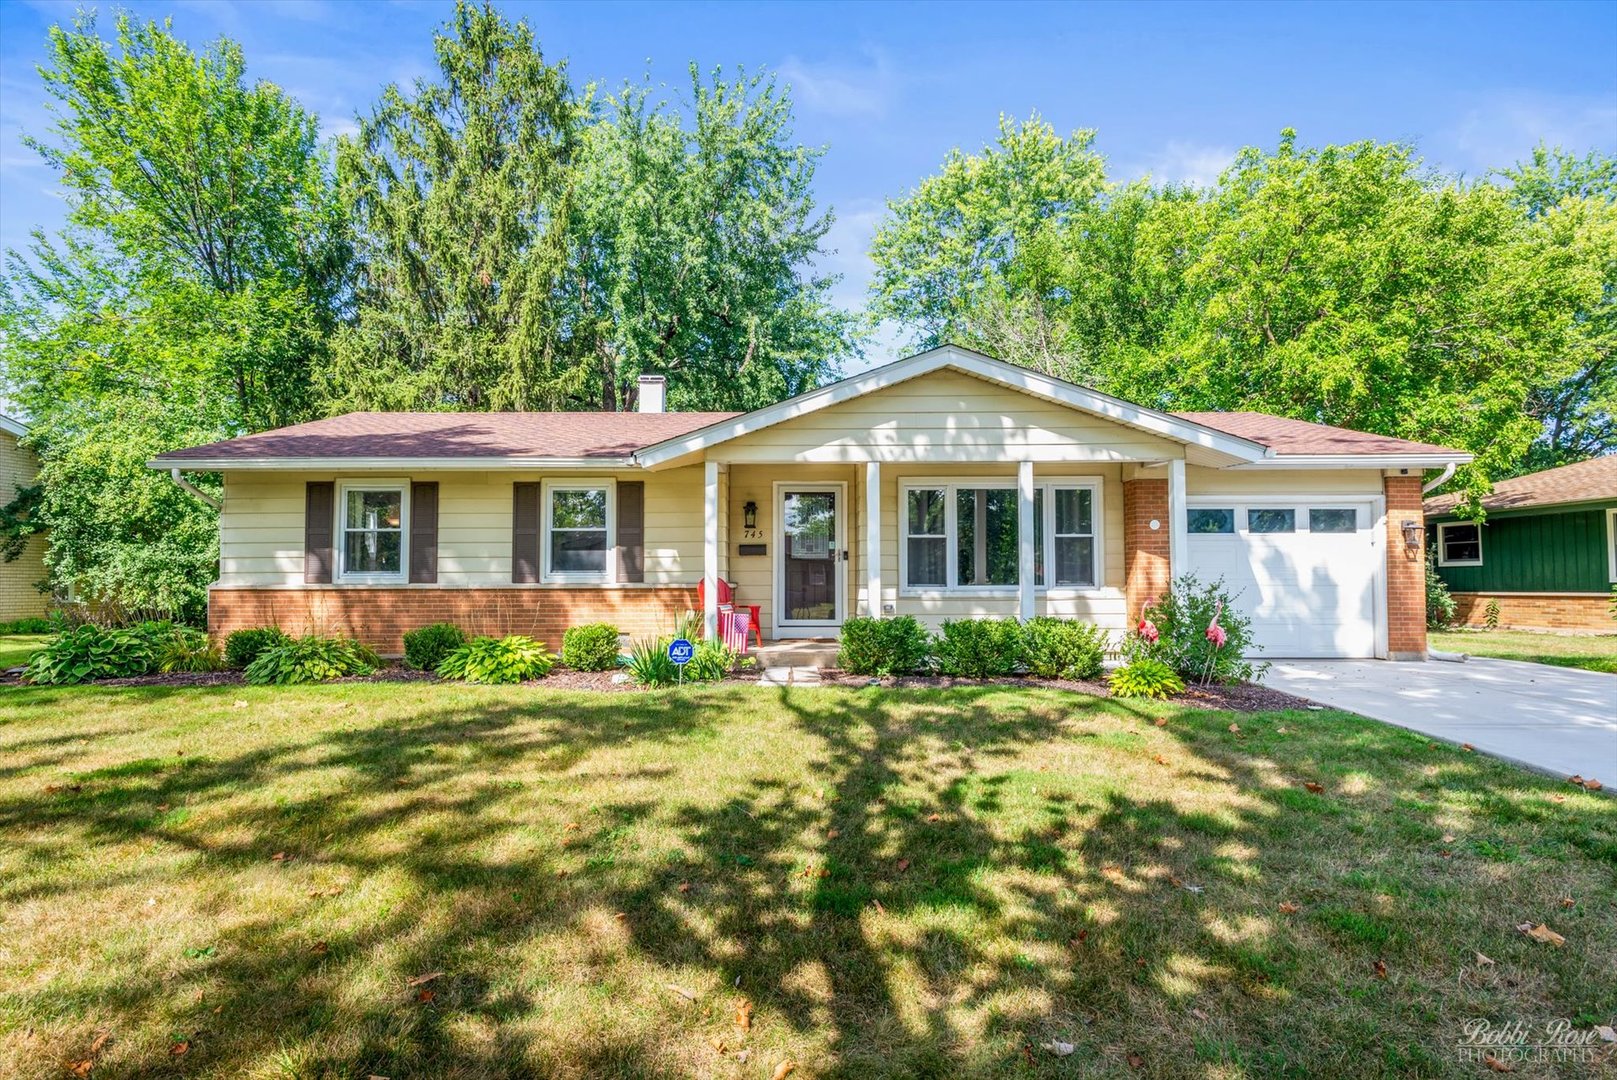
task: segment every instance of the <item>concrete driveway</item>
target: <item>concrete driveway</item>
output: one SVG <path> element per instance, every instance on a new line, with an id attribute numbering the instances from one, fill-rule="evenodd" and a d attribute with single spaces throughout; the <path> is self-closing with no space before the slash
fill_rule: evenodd
<path id="1" fill-rule="evenodd" d="M 1434 661 L 1420 662 L 1282 660 L 1273 662 L 1264 681 L 1272 687 L 1316 702 L 1459 743 L 1560 776 L 1579 775 L 1600 779 L 1608 788 L 1617 787 L 1617 675 L 1505 660 L 1473 658 L 1464 663 Z"/>

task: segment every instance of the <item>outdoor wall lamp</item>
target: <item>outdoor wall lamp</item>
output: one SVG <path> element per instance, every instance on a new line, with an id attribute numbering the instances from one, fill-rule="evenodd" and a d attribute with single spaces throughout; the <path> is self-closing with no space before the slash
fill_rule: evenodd
<path id="1" fill-rule="evenodd" d="M 1410 551 L 1418 551 L 1422 543 L 1422 526 L 1414 520 L 1407 519 L 1402 521 L 1401 527 L 1405 544 Z"/>
<path id="2" fill-rule="evenodd" d="M 743 506 L 744 527 L 748 529 L 755 529 L 757 526 L 757 505 L 755 501 L 749 500 Z"/>

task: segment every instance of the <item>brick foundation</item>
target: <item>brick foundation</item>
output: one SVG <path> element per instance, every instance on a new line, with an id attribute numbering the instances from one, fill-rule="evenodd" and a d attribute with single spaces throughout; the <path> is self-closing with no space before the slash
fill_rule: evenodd
<path id="1" fill-rule="evenodd" d="M 1499 607 L 1499 627 L 1507 628 L 1602 631 L 1617 634 L 1617 622 L 1610 616 L 1610 594 L 1522 593 L 1453 593 L 1456 604 L 1456 622 L 1461 625 L 1481 628 L 1486 626 L 1486 609 L 1490 600 L 1497 600 Z"/>
<path id="2" fill-rule="evenodd" d="M 1146 603 L 1167 593 L 1172 576 L 1168 483 L 1167 479 L 1137 479 L 1124 482 L 1124 543 L 1125 589 L 1130 627 L 1136 624 Z M 1152 530 L 1149 523 L 1157 520 L 1160 528 Z"/>
<path id="3" fill-rule="evenodd" d="M 1396 660 L 1425 660 L 1427 651 L 1425 604 L 1425 533 L 1420 474 L 1412 476 L 1390 476 L 1383 479 L 1386 502 L 1386 540 L 1389 658 Z M 1421 545 L 1411 550 L 1405 542 L 1403 524 L 1412 520 L 1421 539 Z"/>
<path id="4" fill-rule="evenodd" d="M 273 625 L 293 634 L 314 633 L 358 638 L 384 654 L 401 655 L 404 632 L 436 622 L 453 622 L 472 634 L 526 634 L 559 651 L 563 632 L 571 626 L 594 622 L 612 622 L 621 632 L 636 637 L 668 632 L 681 613 L 698 608 L 695 585 L 640 588 L 346 588 L 317 586 L 278 588 L 215 588 L 209 593 L 209 632 L 220 639 L 237 629 Z"/>

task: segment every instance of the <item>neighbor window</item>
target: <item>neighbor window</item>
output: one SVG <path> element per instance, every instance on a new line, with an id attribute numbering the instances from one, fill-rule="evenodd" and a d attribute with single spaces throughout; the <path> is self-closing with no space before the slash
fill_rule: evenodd
<path id="1" fill-rule="evenodd" d="M 1314 533 L 1354 533 L 1357 529 L 1357 510 L 1350 508 L 1310 508 L 1309 513 L 1309 532 Z"/>
<path id="2" fill-rule="evenodd" d="M 1438 525 L 1438 563 L 1445 566 L 1477 566 L 1482 564 L 1480 529 L 1478 523 L 1443 523 Z"/>
<path id="3" fill-rule="evenodd" d="M 1248 532 L 1254 534 L 1291 533 L 1295 531 L 1295 510 L 1291 508 L 1251 508 L 1247 510 L 1248 524 Z"/>
<path id="4" fill-rule="evenodd" d="M 971 482 L 903 487 L 904 533 L 901 539 L 904 587 L 911 589 L 1013 589 L 1019 586 L 1020 532 L 1019 490 L 1013 483 Z M 1093 588 L 1098 582 L 1098 484 L 1045 483 L 1035 487 L 1033 505 L 1035 586 Z"/>
<path id="5" fill-rule="evenodd" d="M 606 580 L 608 566 L 610 515 L 610 488 L 603 484 L 546 487 L 546 577 L 551 580 Z"/>
<path id="6" fill-rule="evenodd" d="M 402 578 L 404 563 L 403 548 L 404 538 L 405 486 L 366 486 L 343 487 L 340 508 L 340 577 L 350 580 L 385 580 Z"/>
<path id="7" fill-rule="evenodd" d="M 1617 508 L 1607 510 L 1607 527 L 1609 580 L 1617 584 Z"/>

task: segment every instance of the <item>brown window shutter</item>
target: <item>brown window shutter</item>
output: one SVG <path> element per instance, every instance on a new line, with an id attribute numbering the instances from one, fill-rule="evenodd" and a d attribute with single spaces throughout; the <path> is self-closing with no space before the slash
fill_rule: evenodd
<path id="1" fill-rule="evenodd" d="M 616 485 L 617 580 L 621 582 L 640 582 L 644 580 L 644 481 L 620 482 Z"/>
<path id="2" fill-rule="evenodd" d="M 410 519 L 409 582 L 414 583 L 436 583 L 438 557 L 439 486 L 438 482 L 413 482 L 411 486 Z"/>
<path id="3" fill-rule="evenodd" d="M 518 583 L 539 582 L 540 548 L 540 499 L 541 485 L 537 482 L 518 482 L 513 484 L 514 504 L 512 547 L 512 581 Z"/>
<path id="4" fill-rule="evenodd" d="M 334 557 L 333 542 L 335 483 L 327 482 L 306 482 L 304 583 L 329 583 L 333 582 Z"/>

